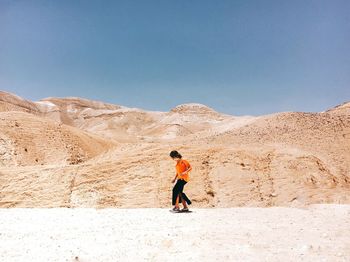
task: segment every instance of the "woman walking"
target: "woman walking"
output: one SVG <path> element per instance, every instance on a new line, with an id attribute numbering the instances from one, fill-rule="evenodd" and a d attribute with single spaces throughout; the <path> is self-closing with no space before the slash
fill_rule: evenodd
<path id="1" fill-rule="evenodd" d="M 177 212 L 183 211 L 182 212 L 190 211 L 189 210 L 187 204 L 191 205 L 191 202 L 183 191 L 184 186 L 189 180 L 189 173 L 192 169 L 192 168 L 188 161 L 183 159 L 180 153 L 174 150 L 170 152 L 170 156 L 175 162 L 176 160 L 176 174 L 172 182 L 173 184 L 177 178 L 177 180 L 172 192 L 172 205 L 175 207 L 171 210 Z M 183 205 L 183 209 L 181 210 L 180 211 L 179 204 L 180 200 L 181 201 Z"/>

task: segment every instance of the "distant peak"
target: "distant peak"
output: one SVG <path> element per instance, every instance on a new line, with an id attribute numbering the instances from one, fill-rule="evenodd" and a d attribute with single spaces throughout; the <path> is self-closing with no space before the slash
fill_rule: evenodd
<path id="1" fill-rule="evenodd" d="M 0 90 L 0 97 L 6 97 L 11 98 L 11 97 L 21 101 L 23 101 L 26 100 L 21 97 L 15 94 L 5 91 Z"/>
<path id="2" fill-rule="evenodd" d="M 12 93 L 4 91 L 0 91 L 0 101 L 13 105 L 13 106 L 25 109 L 27 111 L 38 111 L 38 109 L 34 103 L 25 99 L 24 99 L 21 97 Z"/>
<path id="3" fill-rule="evenodd" d="M 341 104 L 327 110 L 326 112 L 329 113 L 344 113 L 349 114 L 350 112 L 350 101 L 346 101 L 348 102 L 345 102 Z"/>
<path id="4" fill-rule="evenodd" d="M 215 110 L 203 104 L 197 103 L 185 103 L 187 104 L 182 104 L 178 105 L 170 110 L 172 111 L 170 112 L 215 112 Z"/>
<path id="5" fill-rule="evenodd" d="M 349 107 L 350 105 L 350 101 L 347 101 L 345 102 L 334 107 L 334 108 L 338 108 Z"/>
<path id="6" fill-rule="evenodd" d="M 42 102 L 48 102 L 52 103 L 56 105 L 65 105 L 83 107 L 91 108 L 96 109 L 113 109 L 113 110 L 121 108 L 121 106 L 107 103 L 100 101 L 92 100 L 84 98 L 76 97 L 66 97 L 62 98 L 58 97 L 51 97 L 40 100 Z"/>

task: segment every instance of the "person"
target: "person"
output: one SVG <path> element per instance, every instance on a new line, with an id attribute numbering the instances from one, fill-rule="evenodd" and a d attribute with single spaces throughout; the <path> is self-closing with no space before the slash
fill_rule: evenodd
<path id="1" fill-rule="evenodd" d="M 191 201 L 183 191 L 183 189 L 185 185 L 189 180 L 189 173 L 192 169 L 191 165 L 190 164 L 187 160 L 182 159 L 182 157 L 180 153 L 174 150 L 170 152 L 170 156 L 175 162 L 176 160 L 176 174 L 173 180 L 172 179 L 172 183 L 176 183 L 173 188 L 172 193 L 172 205 L 174 206 L 172 210 L 177 212 L 184 211 L 189 211 L 187 204 L 191 205 Z M 180 201 L 183 205 L 183 209 L 181 210 L 180 211 L 179 204 Z"/>

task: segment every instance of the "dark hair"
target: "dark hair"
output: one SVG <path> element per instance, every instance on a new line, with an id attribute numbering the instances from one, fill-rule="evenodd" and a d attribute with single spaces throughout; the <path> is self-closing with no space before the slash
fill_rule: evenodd
<path id="1" fill-rule="evenodd" d="M 182 157 L 180 153 L 174 150 L 170 152 L 170 157 L 175 158 L 180 158 L 181 160 Z"/>

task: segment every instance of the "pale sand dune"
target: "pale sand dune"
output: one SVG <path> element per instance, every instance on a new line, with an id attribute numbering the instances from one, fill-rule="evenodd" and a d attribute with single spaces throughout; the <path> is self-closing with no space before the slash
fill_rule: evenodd
<path id="1" fill-rule="evenodd" d="M 0 260 L 9 262 L 14 261 L 79 261 L 83 262 L 102 261 L 267 261 L 350 261 L 350 205 L 315 205 L 306 209 L 288 208 L 229 208 L 195 209 L 189 214 L 174 214 L 165 209 L 21 209 L 0 209 Z"/>

